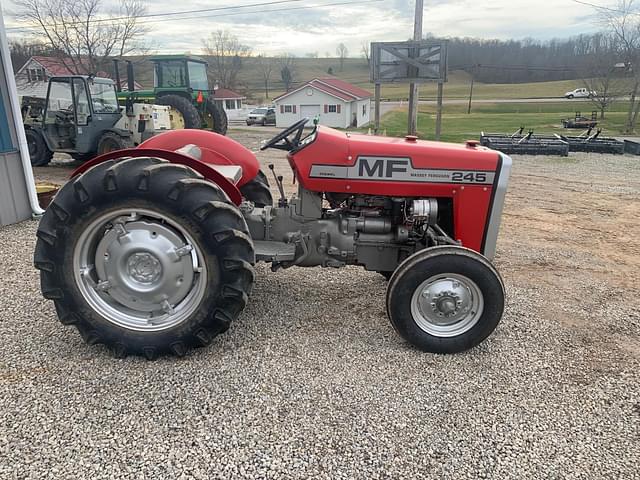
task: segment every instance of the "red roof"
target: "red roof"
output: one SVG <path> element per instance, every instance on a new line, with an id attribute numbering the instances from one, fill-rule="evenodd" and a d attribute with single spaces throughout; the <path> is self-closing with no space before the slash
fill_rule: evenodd
<path id="1" fill-rule="evenodd" d="M 327 77 L 329 78 L 324 78 L 316 79 L 319 81 L 329 85 L 334 88 L 345 92 L 355 97 L 360 99 L 364 98 L 368 98 L 372 96 L 370 92 L 340 79 L 333 77 Z"/>
<path id="2" fill-rule="evenodd" d="M 46 71 L 50 76 L 66 76 L 75 74 L 65 66 L 65 63 L 61 59 L 53 57 L 39 56 L 34 56 L 30 58 L 39 63 Z M 96 76 L 103 77 L 107 75 L 105 72 L 89 72 L 90 68 L 84 60 L 80 62 L 81 66 L 86 67 L 87 72 L 81 72 L 84 73 L 95 73 Z M 65 61 L 69 67 L 73 67 L 74 63 L 69 59 Z"/>
<path id="3" fill-rule="evenodd" d="M 306 87 L 310 86 L 345 101 L 352 101 L 372 97 L 371 93 L 361 88 L 339 79 L 331 77 L 332 78 L 317 78 L 312 80 L 297 88 L 274 99 L 274 101 L 285 97 Z"/>
<path id="4" fill-rule="evenodd" d="M 242 99 L 247 98 L 229 89 L 223 88 L 218 88 L 214 93 L 214 98 L 223 100 L 224 99 Z"/>
<path id="5" fill-rule="evenodd" d="M 40 56 L 34 56 L 30 58 L 41 65 L 49 76 L 65 76 L 74 75 L 64 64 L 60 59 L 52 57 Z M 126 90 L 128 86 L 128 82 L 126 78 L 120 78 L 120 85 L 121 89 Z M 107 78 L 111 78 L 111 75 L 103 71 L 96 72 L 96 77 Z M 134 80 L 134 90 L 140 90 L 143 88 L 141 84 Z M 22 67 L 23 68 L 28 65 L 29 61 Z M 71 66 L 71 60 L 66 63 Z"/>

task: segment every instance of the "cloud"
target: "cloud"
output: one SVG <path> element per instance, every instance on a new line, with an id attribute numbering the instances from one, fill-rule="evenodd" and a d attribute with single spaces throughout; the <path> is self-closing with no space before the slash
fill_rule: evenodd
<path id="1" fill-rule="evenodd" d="M 305 0 L 266 7 L 237 8 L 243 5 L 261 3 L 266 0 L 225 0 L 213 2 L 202 0 L 188 0 L 178 3 L 172 0 L 158 0 L 148 3 L 150 13 L 158 13 L 224 7 L 235 8 L 210 12 L 144 19 L 150 29 L 148 40 L 159 52 L 200 52 L 203 39 L 212 31 L 221 29 L 229 31 L 239 37 L 242 42 L 252 46 L 255 52 L 276 53 L 289 52 L 301 55 L 308 52 L 334 52 L 338 43 L 345 43 L 353 56 L 358 55 L 361 43 L 373 41 L 398 41 L 412 37 L 415 2 L 411 0 L 385 0 L 372 3 L 322 7 L 318 5 L 350 0 Z M 565 37 L 596 30 L 592 8 L 566 0 L 554 1 L 553 7 L 529 0 L 426 0 L 425 5 L 423 31 L 439 36 L 452 36 L 505 39 L 530 37 L 543 39 Z M 120 0 L 102 0 L 106 8 L 117 6 Z M 24 32 L 8 30 L 10 36 L 24 36 Z M 8 26 L 19 25 L 10 17 L 6 19 Z M 15 0 L 15 10 L 20 8 Z"/>

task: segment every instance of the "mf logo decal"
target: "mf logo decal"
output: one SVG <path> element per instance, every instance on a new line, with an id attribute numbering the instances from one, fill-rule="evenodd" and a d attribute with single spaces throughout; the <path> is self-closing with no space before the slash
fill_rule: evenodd
<path id="1" fill-rule="evenodd" d="M 371 177 L 382 178 L 393 178 L 394 174 L 402 174 L 407 172 L 410 166 L 410 162 L 408 158 L 389 158 L 367 157 L 359 157 L 356 163 L 358 167 L 358 177 L 363 178 Z"/>
<path id="2" fill-rule="evenodd" d="M 432 169 L 417 169 L 412 166 L 410 158 L 388 157 L 359 156 L 353 166 L 319 165 L 312 165 L 310 177 L 315 178 L 327 178 L 357 180 L 388 180 L 405 182 L 448 183 L 493 184 L 495 172 L 491 171 Z"/>

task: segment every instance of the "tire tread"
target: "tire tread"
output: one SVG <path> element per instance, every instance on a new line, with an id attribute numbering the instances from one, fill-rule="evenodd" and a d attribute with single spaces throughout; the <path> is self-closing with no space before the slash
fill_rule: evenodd
<path id="1" fill-rule="evenodd" d="M 219 187 L 203 179 L 198 173 L 187 167 L 152 158 L 128 158 L 97 165 L 63 187 L 42 219 L 37 234 L 38 239 L 34 256 L 34 266 L 40 270 L 43 297 L 54 300 L 60 322 L 77 328 L 87 344 L 104 343 L 116 358 L 123 358 L 130 354 L 140 355 L 151 360 L 165 353 L 183 357 L 191 348 L 209 345 L 217 334 L 224 332 L 246 306 L 255 275 L 253 268 L 255 257 L 247 226 L 240 212 Z M 74 239 L 71 235 L 89 211 L 99 209 L 102 202 L 110 206 L 122 198 L 126 200 L 138 198 L 159 203 L 199 231 L 203 255 L 215 255 L 219 271 L 216 290 L 210 292 L 203 302 L 213 301 L 213 308 L 198 311 L 188 320 L 167 334 L 174 340 L 161 344 L 148 341 L 144 335 L 138 333 L 116 336 L 113 332 L 96 321 L 96 316 L 77 293 L 73 282 L 60 266 L 69 258 Z M 165 200 L 163 205 L 159 200 L 175 189 L 180 189 L 179 202 Z M 60 222 L 60 214 L 67 222 Z M 211 278 L 218 277 L 214 271 Z"/>

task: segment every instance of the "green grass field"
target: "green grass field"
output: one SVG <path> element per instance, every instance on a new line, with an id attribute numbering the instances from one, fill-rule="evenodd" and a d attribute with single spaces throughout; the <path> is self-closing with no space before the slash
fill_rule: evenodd
<path id="1" fill-rule="evenodd" d="M 459 142 L 469 139 L 478 139 L 481 131 L 493 133 L 512 133 L 523 125 L 526 131 L 533 129 L 535 133 L 578 133 L 582 130 L 567 130 L 562 127 L 561 119 L 575 116 L 575 111 L 566 103 L 526 103 L 508 104 L 492 103 L 474 105 L 471 114 L 466 114 L 466 105 L 446 105 L 443 113 L 441 141 Z M 381 130 L 390 136 L 402 136 L 406 134 L 407 126 L 407 108 L 399 108 L 384 115 L 381 120 Z M 615 105 L 607 112 L 605 120 L 601 120 L 599 125 L 605 135 L 619 135 L 623 127 L 626 117 L 627 101 Z M 418 134 L 421 138 L 434 139 L 436 114 L 434 106 L 420 105 L 418 117 Z M 581 103 L 579 107 L 584 115 L 590 116 L 590 104 Z"/>
<path id="2" fill-rule="evenodd" d="M 373 92 L 373 85 L 369 81 L 369 67 L 364 59 L 354 58 L 345 59 L 344 66 L 341 71 L 338 58 L 296 58 L 295 63 L 295 83 L 299 84 L 318 77 L 326 77 L 330 68 L 335 76 Z M 474 99 L 496 99 L 560 97 L 566 92 L 582 85 L 579 80 L 513 84 L 485 84 L 476 82 L 474 86 Z M 249 57 L 242 60 L 243 64 L 238 76 L 236 90 L 247 95 L 252 103 L 266 103 L 262 77 L 255 58 Z M 452 99 L 467 98 L 469 93 L 470 75 L 463 71 L 452 71 L 444 88 L 445 98 Z M 136 80 L 149 89 L 153 84 L 152 64 L 148 60 L 134 57 Z M 391 100 L 407 99 L 408 95 L 408 85 L 382 85 L 382 97 Z M 279 73 L 277 66 L 273 70 L 269 98 L 273 98 L 285 92 Z M 425 84 L 421 86 L 420 97 L 424 99 L 434 99 L 436 95 L 436 84 Z"/>
<path id="3" fill-rule="evenodd" d="M 366 62 L 362 59 L 345 59 L 344 70 L 340 71 L 338 59 L 322 58 L 314 59 L 302 58 L 296 60 L 296 83 L 302 83 L 317 77 L 328 77 L 327 71 L 331 66 L 334 76 L 372 92 L 374 88 L 373 84 L 369 82 L 369 69 Z M 474 87 L 474 98 L 481 99 L 498 99 L 557 97 L 562 97 L 564 93 L 575 88 L 582 86 L 581 82 L 577 80 L 513 84 L 486 84 L 475 82 Z M 265 97 L 259 73 L 255 67 L 254 59 L 249 58 L 244 61 L 243 69 L 240 73 L 239 79 L 246 87 L 248 95 L 261 100 Z M 445 99 L 462 99 L 468 97 L 471 79 L 468 73 L 463 71 L 452 71 L 444 88 Z M 384 84 L 381 90 L 382 99 L 398 100 L 408 98 L 409 85 L 394 85 Z M 420 92 L 420 99 L 435 99 L 437 87 L 435 83 L 421 85 Z M 283 85 L 276 72 L 272 84 L 271 98 L 284 93 Z"/>
<path id="4" fill-rule="evenodd" d="M 481 131 L 506 133 L 516 131 L 521 125 L 538 133 L 567 132 L 561 125 L 560 119 L 572 117 L 577 109 L 586 115 L 598 108 L 590 102 L 560 102 L 554 103 L 502 103 L 474 104 L 471 115 L 466 114 L 466 105 L 445 105 L 443 120 L 442 140 L 455 142 L 478 138 Z M 346 59 L 342 70 L 338 58 L 296 58 L 295 63 L 295 84 L 300 84 L 317 77 L 327 77 L 329 68 L 337 77 L 373 92 L 373 86 L 369 81 L 369 69 L 365 59 L 353 58 Z M 511 84 L 491 84 L 475 83 L 473 99 L 478 100 L 562 97 L 566 92 L 582 85 L 580 80 Z M 238 77 L 236 90 L 247 96 L 247 103 L 264 104 L 284 92 L 277 65 L 273 69 L 269 98 L 265 98 L 263 81 L 255 57 L 242 58 L 243 65 Z M 468 98 L 471 78 L 468 73 L 461 71 L 452 71 L 444 88 L 445 100 Z M 606 135 L 618 135 L 622 129 L 628 105 L 625 101 L 612 107 L 600 125 Z M 401 136 L 406 133 L 407 116 L 406 107 L 386 113 L 381 120 L 381 128 L 391 135 Z M 423 105 L 419 109 L 418 130 L 421 138 L 433 138 L 435 127 L 435 106 Z M 135 66 L 136 78 L 145 88 L 153 85 L 152 63 L 147 60 L 137 57 Z M 382 85 L 382 98 L 390 100 L 405 100 L 408 96 L 408 85 Z M 425 84 L 420 87 L 420 99 L 434 100 L 436 95 L 436 84 Z"/>

